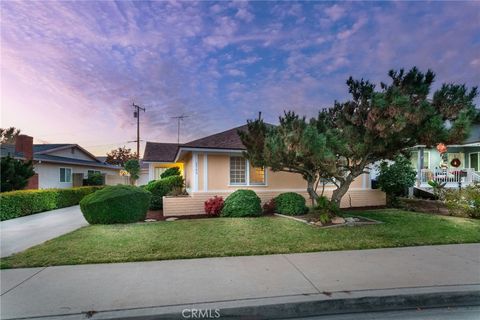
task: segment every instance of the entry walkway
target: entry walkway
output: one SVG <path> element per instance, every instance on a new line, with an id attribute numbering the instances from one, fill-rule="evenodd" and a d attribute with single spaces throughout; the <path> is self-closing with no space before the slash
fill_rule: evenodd
<path id="1" fill-rule="evenodd" d="M 77 229 L 88 224 L 82 214 L 78 205 L 70 207 L 54 210 L 0 222 L 0 254 L 2 258 L 24 250 L 28 248 Z"/>

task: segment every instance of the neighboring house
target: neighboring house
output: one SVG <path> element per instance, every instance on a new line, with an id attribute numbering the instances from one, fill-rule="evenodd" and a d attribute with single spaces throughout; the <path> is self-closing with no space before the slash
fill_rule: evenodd
<path id="1" fill-rule="evenodd" d="M 183 144 L 147 142 L 144 154 L 143 161 L 149 164 L 149 180 L 158 179 L 161 173 L 169 167 L 178 166 L 182 170 L 189 196 L 185 197 L 164 197 L 164 215 L 200 214 L 204 213 L 203 205 L 205 200 L 216 195 L 226 197 L 230 193 L 238 189 L 253 189 L 260 197 L 264 203 L 280 193 L 291 191 L 301 193 L 308 201 L 308 195 L 306 191 L 306 182 L 299 174 L 284 172 L 274 172 L 268 168 L 254 168 L 249 161 L 242 156 L 245 149 L 238 135 L 238 130 L 246 130 L 246 125 L 219 133 Z M 371 189 L 370 178 L 367 173 L 356 179 L 352 184 L 349 191 L 342 201 L 342 207 L 378 206 L 385 204 L 385 194 L 379 190 Z M 325 195 L 330 195 L 335 186 L 326 185 Z"/>
<path id="2" fill-rule="evenodd" d="M 128 183 L 128 178 L 120 176 L 120 167 L 107 164 L 103 162 L 82 147 L 76 144 L 33 144 L 33 138 L 25 135 L 18 135 L 15 145 L 1 145 L 1 157 L 9 155 L 14 158 L 26 160 L 33 160 L 36 176 L 29 182 L 28 189 L 67 188 L 77 186 L 81 186 L 84 178 L 93 173 L 99 173 L 104 175 L 106 184 L 114 185 L 120 183 Z"/>
<path id="3" fill-rule="evenodd" d="M 445 146 L 447 151 L 441 154 L 437 148 L 427 148 L 424 146 L 417 146 L 413 148 L 411 160 L 413 166 L 417 171 L 417 187 L 429 187 L 428 181 L 433 180 L 446 183 L 446 187 L 454 188 L 471 184 L 475 182 L 480 182 L 480 124 L 473 125 L 469 136 L 466 140 L 459 144 Z M 441 147 L 439 149 L 443 151 Z"/>

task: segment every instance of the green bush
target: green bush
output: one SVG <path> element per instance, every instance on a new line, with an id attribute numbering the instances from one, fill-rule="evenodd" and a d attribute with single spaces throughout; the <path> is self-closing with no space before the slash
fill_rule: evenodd
<path id="1" fill-rule="evenodd" d="M 184 185 L 184 181 L 182 177 L 177 175 L 172 176 L 168 177 L 159 180 L 151 181 L 145 186 L 145 190 L 146 190 L 152 193 L 152 197 L 150 207 L 151 210 L 163 209 L 163 197 L 178 189 L 183 189 Z"/>
<path id="2" fill-rule="evenodd" d="M 89 176 L 85 179 L 83 179 L 83 185 L 86 186 L 97 186 L 104 185 L 104 176 L 100 173 L 95 173 L 88 175 Z"/>
<path id="3" fill-rule="evenodd" d="M 70 206 L 77 205 L 83 197 L 96 191 L 103 187 L 77 187 L 79 188 L 57 189 L 31 190 L 23 190 L 1 193 L 0 196 L 0 220 L 2 221 L 41 212 Z"/>
<path id="4" fill-rule="evenodd" d="M 141 188 L 127 185 L 118 185 L 116 186 L 109 186 L 93 194 L 90 194 L 80 201 L 80 208 L 86 220 L 91 224 L 102 224 L 131 223 L 145 220 L 151 198 L 151 193 Z"/>
<path id="5" fill-rule="evenodd" d="M 245 190 L 241 189 L 235 191 L 226 198 L 224 204 L 221 214 L 221 216 L 226 217 L 239 217 L 256 216 L 260 216 L 262 212 L 261 201 L 254 191 L 250 190 Z"/>
<path id="6" fill-rule="evenodd" d="M 275 198 L 276 212 L 281 214 L 288 215 L 301 215 L 307 213 L 308 209 L 306 205 L 306 201 L 304 197 L 297 193 L 291 192 L 282 193 Z"/>
<path id="7" fill-rule="evenodd" d="M 377 180 L 379 188 L 386 193 L 388 206 L 398 206 L 398 197 L 408 193 L 408 188 L 414 185 L 417 173 L 412 166 L 410 160 L 403 156 L 397 156 L 394 163 L 390 164 L 384 161 L 380 165 L 380 172 Z"/>
<path id="8" fill-rule="evenodd" d="M 179 176 L 181 175 L 180 168 L 178 167 L 171 167 L 164 171 L 160 176 L 161 180 L 162 179 L 172 176 Z"/>
<path id="9" fill-rule="evenodd" d="M 312 213 L 315 213 L 321 216 L 333 217 L 339 215 L 340 215 L 341 212 L 339 206 L 332 202 L 325 196 L 321 196 L 317 199 L 317 203 L 316 206 L 312 208 Z M 322 223 L 326 223 L 323 220 Z"/>
<path id="10" fill-rule="evenodd" d="M 461 190 L 455 189 L 451 189 L 445 192 L 445 201 L 451 215 L 465 217 L 480 218 L 480 184 L 474 184 L 476 185 L 467 186 Z"/>

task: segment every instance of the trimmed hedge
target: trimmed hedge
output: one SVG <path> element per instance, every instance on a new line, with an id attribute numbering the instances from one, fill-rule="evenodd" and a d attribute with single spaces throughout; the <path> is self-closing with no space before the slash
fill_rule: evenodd
<path id="1" fill-rule="evenodd" d="M 87 187 L 83 187 L 63 189 L 25 190 L 21 190 L 2 193 L 0 195 L 0 221 L 6 220 L 37 213 L 70 206 L 77 205 L 85 196 L 103 188 L 104 187 L 92 186 Z"/>
<path id="2" fill-rule="evenodd" d="M 152 193 L 152 197 L 150 205 L 150 209 L 154 210 L 163 209 L 163 196 L 165 196 L 176 189 L 182 189 L 184 186 L 184 181 L 182 176 L 175 175 L 173 176 L 167 177 L 159 180 L 151 181 L 143 188 Z"/>
<path id="3" fill-rule="evenodd" d="M 228 196 L 225 200 L 223 208 L 220 216 L 227 217 L 238 217 L 259 216 L 262 214 L 261 201 L 254 191 L 250 190 L 239 189 L 234 192 Z"/>
<path id="4" fill-rule="evenodd" d="M 275 206 L 276 212 L 281 214 L 288 215 L 300 215 L 305 214 L 308 210 L 306 205 L 306 201 L 304 197 L 297 193 L 291 192 L 283 193 L 278 195 L 275 199 Z"/>
<path id="5" fill-rule="evenodd" d="M 164 171 L 160 176 L 161 180 L 162 179 L 172 176 L 181 175 L 181 172 L 179 167 L 171 167 Z"/>
<path id="6" fill-rule="evenodd" d="M 151 193 L 142 188 L 128 185 L 119 185 L 115 186 L 109 186 L 93 194 L 90 194 L 80 201 L 80 208 L 86 220 L 91 224 L 104 224 L 127 223 L 131 223 L 145 220 L 151 198 Z"/>

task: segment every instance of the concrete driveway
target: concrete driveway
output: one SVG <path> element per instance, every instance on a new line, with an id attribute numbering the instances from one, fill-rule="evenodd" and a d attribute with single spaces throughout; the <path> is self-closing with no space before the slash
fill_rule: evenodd
<path id="1" fill-rule="evenodd" d="M 82 214 L 78 205 L 70 207 L 55 210 L 0 222 L 0 256 L 5 257 L 24 250 L 28 248 L 77 229 L 88 224 Z"/>

